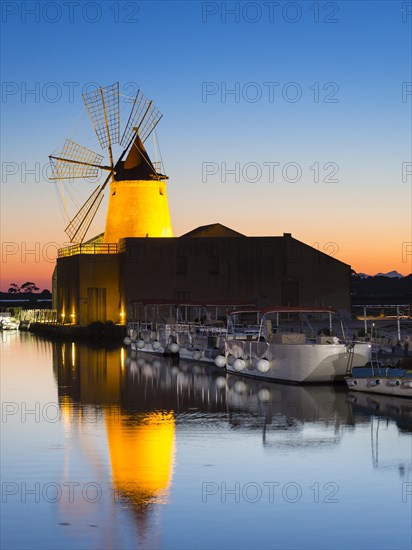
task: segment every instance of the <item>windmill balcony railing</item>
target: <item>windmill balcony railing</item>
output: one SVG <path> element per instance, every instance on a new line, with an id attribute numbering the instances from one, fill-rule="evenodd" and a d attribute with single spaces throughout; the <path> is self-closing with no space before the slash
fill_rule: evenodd
<path id="1" fill-rule="evenodd" d="M 118 254 L 118 243 L 81 243 L 83 244 L 78 244 L 68 247 L 62 248 L 58 250 L 58 258 L 66 257 L 83 254 Z"/>

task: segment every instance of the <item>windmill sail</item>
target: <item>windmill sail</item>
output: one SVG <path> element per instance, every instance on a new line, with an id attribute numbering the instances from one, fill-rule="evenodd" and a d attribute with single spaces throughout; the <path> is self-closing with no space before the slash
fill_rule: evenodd
<path id="1" fill-rule="evenodd" d="M 109 174 L 102 186 L 96 188 L 68 225 L 65 230 L 71 242 L 82 242 L 94 218 L 103 198 L 103 191 L 111 179 L 113 184 L 117 182 L 136 180 L 164 180 L 168 177 L 159 173 L 150 159 L 143 144 L 152 132 L 162 117 L 161 113 L 143 93 L 139 90 L 134 100 L 123 134 L 120 139 L 120 105 L 119 82 L 108 86 L 99 88 L 83 95 L 84 103 L 102 149 L 107 148 L 109 160 L 108 166 L 102 166 L 103 156 L 70 140 L 66 140 L 60 156 L 49 156 L 53 169 L 51 179 L 63 179 L 97 177 L 99 169 L 108 170 Z M 123 151 L 115 163 L 113 158 L 112 144 L 121 144 Z"/>
<path id="2" fill-rule="evenodd" d="M 97 177 L 99 168 L 104 168 L 102 166 L 103 156 L 96 153 L 68 139 L 67 138 L 59 157 L 50 156 L 52 168 L 51 180 Z"/>
<path id="3" fill-rule="evenodd" d="M 132 138 L 134 132 L 137 131 L 142 142 L 146 140 L 154 129 L 162 117 L 162 115 L 158 109 L 153 105 L 152 101 L 148 100 L 140 90 L 139 90 L 134 100 L 131 112 L 120 142 L 123 147 L 128 147 Z"/>
<path id="4" fill-rule="evenodd" d="M 119 84 L 118 82 L 106 87 L 98 89 L 83 95 L 83 99 L 97 136 L 101 147 L 105 148 L 114 143 L 119 143 L 120 131 L 120 116 L 119 93 Z"/>
<path id="5" fill-rule="evenodd" d="M 104 195 L 103 196 L 102 188 L 97 187 L 81 208 L 65 230 L 70 239 L 70 242 L 82 242 L 93 219 L 99 207 Z"/>

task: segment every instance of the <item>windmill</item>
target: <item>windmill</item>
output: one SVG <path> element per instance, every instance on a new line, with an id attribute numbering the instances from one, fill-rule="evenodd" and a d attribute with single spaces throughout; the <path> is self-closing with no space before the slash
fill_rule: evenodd
<path id="1" fill-rule="evenodd" d="M 104 242 L 113 243 L 124 237 L 173 237 L 166 193 L 166 181 L 168 177 L 157 171 L 158 166 L 152 163 L 146 150 L 144 144 L 155 128 L 162 116 L 151 100 L 147 99 L 140 90 L 132 101 L 132 106 L 122 133 L 121 131 L 119 82 L 106 87 L 97 89 L 83 95 L 83 100 L 101 148 L 107 151 L 108 162 L 104 164 L 104 155 L 95 152 L 67 138 L 59 155 L 49 157 L 52 167 L 51 180 L 96 177 L 100 169 L 106 172 L 107 176 L 103 183 L 96 188 L 67 226 L 65 230 L 71 242 L 82 243 L 103 199 L 105 189 L 110 182 L 110 191 L 104 238 Z M 113 148 L 117 143 L 122 153 L 115 162 Z"/>

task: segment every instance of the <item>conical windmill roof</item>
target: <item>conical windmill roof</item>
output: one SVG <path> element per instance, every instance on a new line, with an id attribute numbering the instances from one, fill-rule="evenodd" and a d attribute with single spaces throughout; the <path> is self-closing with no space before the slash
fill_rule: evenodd
<path id="1" fill-rule="evenodd" d="M 148 180 L 159 179 L 159 175 L 156 171 L 142 142 L 138 134 L 136 134 L 134 141 L 124 162 L 120 161 L 117 164 L 115 168 L 115 180 L 119 181 L 130 180 Z"/>

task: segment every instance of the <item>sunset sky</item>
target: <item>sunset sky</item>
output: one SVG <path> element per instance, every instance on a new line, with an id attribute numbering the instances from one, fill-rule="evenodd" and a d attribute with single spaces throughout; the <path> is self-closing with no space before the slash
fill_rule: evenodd
<path id="1" fill-rule="evenodd" d="M 412 67 L 411 56 L 412 2 L 385 1 L 297 2 L 6 2 L 2 2 L 1 75 L 2 80 L 1 127 L 2 180 L 1 185 L 1 290 L 7 290 L 11 282 L 34 281 L 41 289 L 50 287 L 56 249 L 67 244 L 66 223 L 59 206 L 56 183 L 47 180 L 48 154 L 57 153 L 68 137 L 100 153 L 83 105 L 82 92 L 119 81 L 122 97 L 122 116 L 126 116 L 129 98 L 140 87 L 164 115 L 156 130 L 168 181 L 169 204 L 175 237 L 203 224 L 219 222 L 247 235 L 281 235 L 285 232 L 351 265 L 357 271 L 372 274 L 396 270 L 405 275 L 412 272 Z M 76 206 L 69 203 L 71 194 L 81 205 L 96 185 L 78 179 L 65 192 L 68 213 L 74 214 Z M 105 201 L 87 236 L 104 231 Z"/>

